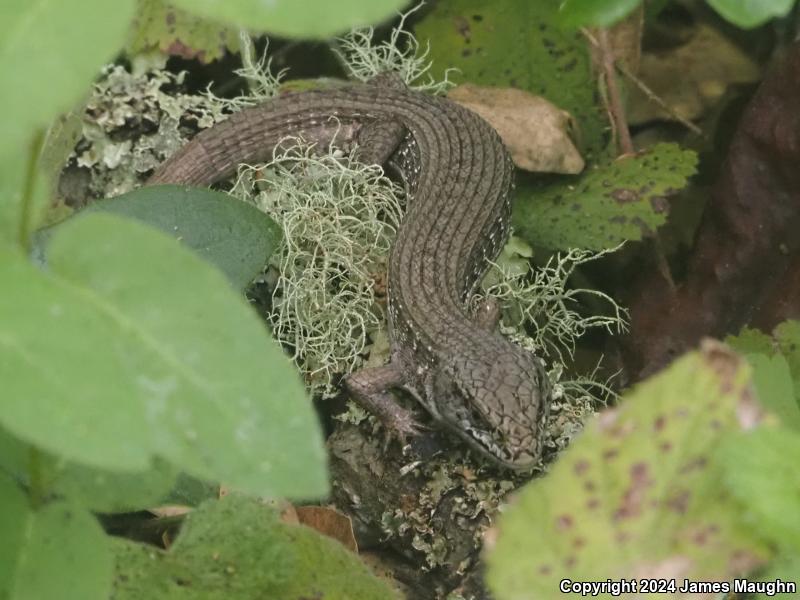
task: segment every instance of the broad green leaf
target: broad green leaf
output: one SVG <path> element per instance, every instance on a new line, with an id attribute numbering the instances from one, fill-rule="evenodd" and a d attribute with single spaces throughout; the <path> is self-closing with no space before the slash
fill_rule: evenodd
<path id="1" fill-rule="evenodd" d="M 4 153 L 0 147 L 0 246 L 10 243 L 27 244 L 28 236 L 36 227 L 47 203 L 48 192 L 46 179 L 36 167 L 36 150 L 31 143 L 9 152 Z M 27 206 L 22 200 L 27 197 Z"/>
<path id="2" fill-rule="evenodd" d="M 0 23 L 2 27 L 0 38 L 0 128 L 3 133 L 0 143 L 0 155 L 25 147 L 36 128 L 42 128 L 62 110 L 68 109 L 86 91 L 102 64 L 110 60 L 121 46 L 134 9 L 134 0 L 116 0 L 112 2 L 101 0 L 62 1 L 38 0 L 4 0 L 0 5 Z"/>
<path id="3" fill-rule="evenodd" d="M 732 435 L 724 440 L 719 456 L 725 483 L 736 497 L 748 510 L 744 517 L 753 529 L 785 550 L 800 554 L 800 479 L 797 474 L 800 463 L 800 433 L 783 428 L 761 428 L 754 431 Z"/>
<path id="4" fill-rule="evenodd" d="M 175 482 L 174 486 L 166 496 L 162 500 L 162 504 L 174 504 L 188 506 L 197 506 L 206 500 L 219 498 L 220 486 L 201 481 L 184 474 L 180 474 Z"/>
<path id="5" fill-rule="evenodd" d="M 195 59 L 205 63 L 221 58 L 227 50 L 238 51 L 238 37 L 234 30 L 209 20 L 203 19 L 176 8 L 160 0 L 138 0 L 137 9 L 126 50 L 130 54 L 135 54 L 156 51 L 188 59 Z"/>
<path id="6" fill-rule="evenodd" d="M 786 16 L 794 4 L 795 0 L 706 0 L 725 19 L 742 28 L 752 28 L 763 24 L 772 18 Z"/>
<path id="7" fill-rule="evenodd" d="M 763 354 L 746 354 L 746 358 L 752 367 L 754 384 L 760 400 L 765 407 L 779 417 L 783 424 L 800 432 L 800 406 L 798 406 L 797 393 L 786 359 L 780 354 L 776 354 L 771 357 Z"/>
<path id="8" fill-rule="evenodd" d="M 518 187 L 513 216 L 514 231 L 534 246 L 560 250 L 575 248 L 598 250 L 612 248 L 626 240 L 638 240 L 664 223 L 668 212 L 668 204 L 665 197 L 684 187 L 688 177 L 694 173 L 697 159 L 694 152 L 680 149 L 677 145 L 661 143 L 633 157 L 621 158 L 611 164 L 588 171 L 575 178 L 559 178 L 558 182 L 541 187 L 522 182 Z"/>
<path id="9" fill-rule="evenodd" d="M 610 27 L 628 15 L 640 4 L 642 0 L 562 0 L 560 6 L 560 22 L 571 27 L 591 26 L 604 27 Z"/>
<path id="10" fill-rule="evenodd" d="M 800 573 L 800 553 L 790 553 L 786 555 L 781 556 L 775 561 L 762 573 L 756 578 L 751 579 L 750 581 L 761 581 L 770 583 L 774 583 L 779 579 L 784 582 L 793 582 L 797 583 L 797 574 Z M 776 597 L 781 597 L 774 593 L 758 593 L 753 596 L 753 600 L 770 600 Z"/>
<path id="11" fill-rule="evenodd" d="M 11 433 L 65 459 L 102 469 L 139 472 L 149 469 L 153 458 L 160 457 L 193 476 L 264 495 L 308 496 L 325 494 L 324 452 L 316 417 L 295 371 L 277 344 L 268 338 L 263 324 L 218 271 L 168 237 L 141 224 L 108 215 L 94 214 L 75 219 L 59 229 L 48 244 L 48 270 L 40 270 L 13 252 L 0 253 L 0 278 L 10 291 L 0 295 L 0 373 L 6 399 L 0 420 Z"/>
<path id="12" fill-rule="evenodd" d="M 27 484 L 31 481 L 30 470 L 34 459 L 38 470 L 38 485 L 42 488 L 39 493 L 44 497 L 58 496 L 68 499 L 71 504 L 102 512 L 124 512 L 142 509 L 159 504 L 170 493 L 177 476 L 173 468 L 158 459 L 149 470 L 139 473 L 116 472 L 93 468 L 67 461 L 23 442 L 4 430 L 0 428 L 0 471 L 4 471 L 18 481 Z"/>
<path id="13" fill-rule="evenodd" d="M 782 323 L 775 329 L 774 338 L 758 330 L 745 328 L 737 335 L 726 338 L 726 342 L 739 352 L 745 355 L 754 370 L 754 380 L 757 392 L 764 405 L 778 416 L 784 426 L 800 431 L 800 321 L 789 320 Z"/>
<path id="14" fill-rule="evenodd" d="M 735 336 L 729 336 L 723 341 L 742 354 L 764 354 L 770 356 L 776 351 L 776 345 L 773 339 L 768 335 L 759 330 L 745 327 Z"/>
<path id="15" fill-rule="evenodd" d="M 267 2 L 260 0 L 174 0 L 174 4 L 190 12 L 227 23 L 282 36 L 323 39 L 346 31 L 351 28 L 376 24 L 393 16 L 408 3 L 404 0 L 340 0 L 333 2 L 326 0 L 271 0 Z"/>
<path id="16" fill-rule="evenodd" d="M 44 141 L 39 163 L 39 167 L 52 189 L 57 190 L 59 178 L 64 167 L 68 161 L 83 133 L 83 122 L 81 117 L 83 105 L 59 116 L 51 122 Z"/>
<path id="17" fill-rule="evenodd" d="M 180 534 L 167 553 L 151 547 L 122 540 L 115 541 L 116 569 L 114 600 L 138 600 L 142 598 L 162 598 L 196 600 L 241 600 L 317 598 L 327 600 L 386 600 L 398 597 L 388 587 L 373 576 L 358 558 L 339 543 L 304 526 L 281 523 L 272 509 L 259 502 L 234 495 L 205 503 L 187 517 Z"/>
<path id="18" fill-rule="evenodd" d="M 0 540 L 0 599 L 10 600 L 56 599 L 61 600 L 106 600 L 111 590 L 113 561 L 107 537 L 93 516 L 82 509 L 63 502 L 52 502 L 34 511 L 28 504 L 25 496 L 10 479 L 0 472 Z"/>
<path id="19" fill-rule="evenodd" d="M 156 459 L 147 471 L 133 473 L 108 471 L 63 461 L 57 462 L 54 467 L 53 475 L 55 479 L 52 485 L 54 492 L 67 498 L 72 502 L 95 511 L 112 513 L 140 510 L 160 504 L 169 494 L 177 478 L 176 470 L 162 460 Z"/>
<path id="20" fill-rule="evenodd" d="M 775 332 L 775 337 L 781 352 L 786 359 L 790 369 L 795 386 L 795 391 L 800 391 L 800 321 L 796 320 L 787 320 L 776 327 Z M 800 395 L 797 400 L 800 404 Z"/>
<path id="21" fill-rule="evenodd" d="M 745 362 L 720 343 L 707 342 L 698 350 L 681 358 L 665 371 L 641 384 L 627 394 L 616 409 L 606 411 L 593 420 L 553 466 L 548 475 L 527 485 L 497 523 L 497 545 L 488 552 L 488 581 L 498 600 L 522 598 L 560 599 L 559 582 L 564 577 L 579 581 L 651 577 L 702 580 L 725 580 L 748 573 L 766 561 L 771 553 L 758 534 L 743 521 L 744 510 L 723 485 L 721 468 L 713 460 L 727 433 L 750 429 L 756 425 L 759 408 L 750 389 L 750 371 Z"/>
<path id="22" fill-rule="evenodd" d="M 172 185 L 144 187 L 120 196 L 92 203 L 76 215 L 95 212 L 108 212 L 137 219 L 160 230 L 177 239 L 223 272 L 236 288 L 243 289 L 261 272 L 280 241 L 281 233 L 279 226 L 268 216 L 253 206 L 226 194 L 206 189 Z M 64 222 L 40 233 L 46 238 L 68 222 Z"/>
<path id="23" fill-rule="evenodd" d="M 429 43 L 434 75 L 442 77 L 447 69 L 454 67 L 460 71 L 450 74 L 450 79 L 458 83 L 467 82 L 490 86 L 519 88 L 542 96 L 570 113 L 579 122 L 578 149 L 589 154 L 599 154 L 605 146 L 607 122 L 600 105 L 586 41 L 580 33 L 563 31 L 558 26 L 558 2 L 554 0 L 492 0 L 452 0 L 435 4 L 431 11 L 415 28 L 415 35 L 423 47 Z"/>

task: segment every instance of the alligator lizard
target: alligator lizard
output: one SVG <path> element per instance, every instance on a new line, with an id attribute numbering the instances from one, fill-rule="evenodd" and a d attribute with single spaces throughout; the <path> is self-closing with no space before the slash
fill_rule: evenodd
<path id="1" fill-rule="evenodd" d="M 233 174 L 238 164 L 266 161 L 286 136 L 300 136 L 324 149 L 331 145 L 355 149 L 365 162 L 387 163 L 397 168 L 408 189 L 409 206 L 390 254 L 388 281 L 388 313 L 391 359 L 387 366 L 362 370 L 345 378 L 345 384 L 354 398 L 377 414 L 388 427 L 404 436 L 418 429 L 410 412 L 395 402 L 388 389 L 401 388 L 412 394 L 438 422 L 463 439 L 474 449 L 500 465 L 517 470 L 532 469 L 541 454 L 542 433 L 548 412 L 548 385 L 541 361 L 496 333 L 486 319 L 470 313 L 465 302 L 503 246 L 508 234 L 513 167 L 507 152 L 493 128 L 474 113 L 443 98 L 433 97 L 396 85 L 350 84 L 339 88 L 291 93 L 239 113 L 201 133 L 158 168 L 147 184 L 165 183 L 207 185 Z"/>

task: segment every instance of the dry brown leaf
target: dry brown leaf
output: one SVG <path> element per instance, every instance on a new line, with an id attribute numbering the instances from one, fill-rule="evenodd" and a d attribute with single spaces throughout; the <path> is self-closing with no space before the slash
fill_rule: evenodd
<path id="1" fill-rule="evenodd" d="M 354 553 L 359 553 L 350 518 L 334 509 L 321 506 L 300 506 L 295 508 L 296 514 L 300 523 L 316 530 L 320 533 L 338 541 Z"/>
<path id="2" fill-rule="evenodd" d="M 495 128 L 510 152 L 515 165 L 526 171 L 571 174 L 583 171 L 584 161 L 568 134 L 573 121 L 569 114 L 543 98 L 515 88 L 494 88 L 465 84 L 455 88 L 448 93 L 448 98 L 478 114 Z"/>
<path id="3" fill-rule="evenodd" d="M 758 65 L 732 42 L 712 27 L 701 24 L 687 43 L 667 51 L 642 54 L 639 78 L 679 116 L 690 120 L 699 118 L 721 98 L 729 85 L 754 82 L 759 80 L 761 73 Z M 671 116 L 634 85 L 629 85 L 631 96 L 628 111 L 628 122 L 633 125 L 640 124 L 659 119 L 674 120 Z"/>

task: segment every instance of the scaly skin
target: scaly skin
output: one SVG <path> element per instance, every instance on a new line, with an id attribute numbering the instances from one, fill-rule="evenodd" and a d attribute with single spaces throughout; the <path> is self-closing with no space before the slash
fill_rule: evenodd
<path id="1" fill-rule="evenodd" d="M 507 239 L 513 166 L 495 130 L 477 115 L 449 101 L 394 86 L 351 84 L 340 88 L 288 94 L 254 108 L 247 109 L 201 133 L 156 171 L 148 184 L 168 183 L 206 185 L 231 175 L 239 163 L 266 161 L 285 136 L 300 136 L 324 148 L 331 144 L 348 149 L 358 143 L 361 158 L 381 162 L 388 157 L 404 178 L 411 200 L 391 253 L 388 278 L 389 326 L 392 359 L 387 366 L 356 372 L 345 380 L 350 392 L 400 434 L 414 433 L 416 426 L 410 414 L 391 399 L 388 388 L 406 388 L 439 421 L 481 453 L 504 467 L 522 471 L 534 467 L 541 453 L 541 439 L 549 408 L 547 378 L 539 360 L 478 322 L 469 314 L 465 302 Z"/>

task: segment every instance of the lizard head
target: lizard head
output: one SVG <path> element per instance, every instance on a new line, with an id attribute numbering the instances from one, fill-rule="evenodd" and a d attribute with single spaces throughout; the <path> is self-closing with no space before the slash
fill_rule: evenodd
<path id="1" fill-rule="evenodd" d="M 435 373 L 433 383 L 433 400 L 440 418 L 446 425 L 482 455 L 506 468 L 519 471 L 529 470 L 537 466 L 542 450 L 542 439 L 549 411 L 550 383 L 541 361 L 521 348 L 504 340 L 497 340 L 502 343 L 502 353 L 486 353 L 496 358 L 493 362 L 469 360 L 462 356 L 445 361 Z"/>

